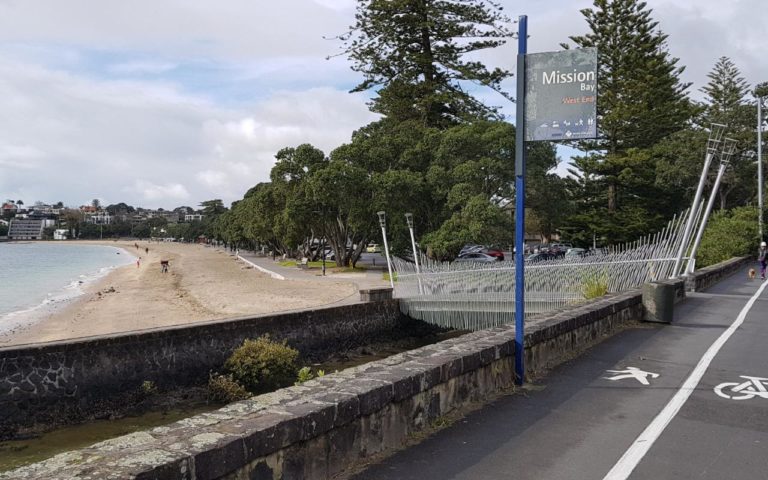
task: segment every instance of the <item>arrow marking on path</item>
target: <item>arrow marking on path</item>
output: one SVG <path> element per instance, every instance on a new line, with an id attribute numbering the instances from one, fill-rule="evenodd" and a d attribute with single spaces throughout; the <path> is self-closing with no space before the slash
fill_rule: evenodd
<path id="1" fill-rule="evenodd" d="M 644 385 L 651 385 L 647 377 L 656 378 L 660 376 L 658 373 L 647 372 L 635 367 L 628 367 L 624 370 L 608 370 L 605 372 L 616 374 L 614 377 L 602 377 L 602 378 L 613 381 L 624 379 L 633 378 L 637 380 Z"/>

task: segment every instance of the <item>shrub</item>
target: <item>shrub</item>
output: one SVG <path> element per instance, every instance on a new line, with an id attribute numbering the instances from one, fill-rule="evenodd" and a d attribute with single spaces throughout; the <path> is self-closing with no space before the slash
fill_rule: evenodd
<path id="1" fill-rule="evenodd" d="M 582 277 L 581 288 L 581 294 L 587 300 L 600 297 L 606 295 L 608 292 L 608 278 L 606 272 L 591 272 L 586 274 Z"/>
<path id="2" fill-rule="evenodd" d="M 154 382 L 149 380 L 146 380 L 141 383 L 140 389 L 142 393 L 143 394 L 147 396 L 157 393 L 157 386 Z"/>
<path id="3" fill-rule="evenodd" d="M 728 211 L 720 210 L 713 213 L 706 227 L 697 256 L 696 267 L 699 268 L 715 264 L 733 257 L 747 255 L 756 251 L 759 245 L 758 230 L 758 218 L 757 209 L 753 207 L 739 207 Z"/>
<path id="4" fill-rule="evenodd" d="M 228 403 L 249 398 L 250 394 L 244 387 L 234 380 L 232 375 L 212 374 L 209 375 L 208 390 L 208 397 L 210 401 L 221 403 Z"/>
<path id="5" fill-rule="evenodd" d="M 311 367 L 305 366 L 300 369 L 298 373 L 297 380 L 294 385 L 299 385 L 305 382 L 313 379 L 316 377 L 321 377 L 325 376 L 325 370 L 319 370 L 315 373 L 313 373 Z"/>
<path id="6" fill-rule="evenodd" d="M 297 380 L 295 383 L 297 385 L 313 379 L 314 375 L 312 372 L 311 367 L 305 366 L 300 369 L 298 373 Z"/>
<path id="7" fill-rule="evenodd" d="M 268 334 L 253 340 L 245 340 L 242 346 L 236 349 L 226 362 L 224 366 L 227 372 L 231 373 L 233 378 L 250 392 L 257 393 L 271 391 L 292 385 L 297 377 L 298 371 L 297 361 L 298 357 L 298 351 L 288 346 L 285 341 L 277 342 L 270 340 Z"/>

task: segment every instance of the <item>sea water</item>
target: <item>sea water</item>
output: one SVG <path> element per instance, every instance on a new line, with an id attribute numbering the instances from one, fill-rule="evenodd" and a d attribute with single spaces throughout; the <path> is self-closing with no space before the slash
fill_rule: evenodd
<path id="1" fill-rule="evenodd" d="M 0 243 L 0 332 L 7 330 L 23 317 L 27 317 L 53 303 L 67 300 L 82 294 L 84 285 L 106 274 L 113 268 L 134 262 L 135 258 L 124 250 L 115 247 L 77 244 L 39 243 Z"/>

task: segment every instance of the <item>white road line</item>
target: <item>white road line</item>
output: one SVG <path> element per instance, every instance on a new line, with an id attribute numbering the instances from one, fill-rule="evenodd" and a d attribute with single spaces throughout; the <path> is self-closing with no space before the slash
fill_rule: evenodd
<path id="1" fill-rule="evenodd" d="M 602 480 L 623 480 L 627 479 L 667 426 L 676 415 L 693 392 L 716 355 L 737 329 L 741 326 L 754 303 L 768 285 L 768 281 L 763 283 L 742 309 L 736 319 L 730 326 L 708 349 L 689 376 L 674 396 L 642 433 L 638 436 L 630 447 Z"/>

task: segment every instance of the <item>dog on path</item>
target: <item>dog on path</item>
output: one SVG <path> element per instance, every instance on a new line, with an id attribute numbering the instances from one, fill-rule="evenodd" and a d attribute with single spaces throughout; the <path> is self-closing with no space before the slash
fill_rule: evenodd
<path id="1" fill-rule="evenodd" d="M 754 280 L 756 277 L 756 271 L 754 268 L 750 268 L 748 272 L 748 276 L 750 280 Z"/>

